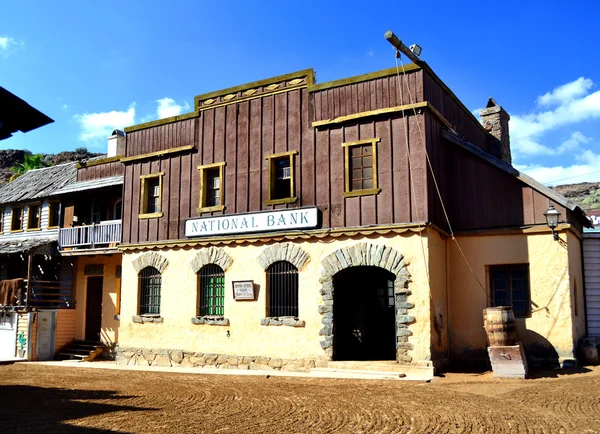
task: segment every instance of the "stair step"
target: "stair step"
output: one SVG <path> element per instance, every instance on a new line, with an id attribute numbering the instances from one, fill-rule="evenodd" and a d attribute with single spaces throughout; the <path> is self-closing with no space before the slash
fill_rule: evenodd
<path id="1" fill-rule="evenodd" d="M 77 358 L 81 358 L 83 359 L 89 356 L 89 354 L 78 354 L 67 352 L 61 352 L 57 354 L 60 356 L 73 357 Z"/>

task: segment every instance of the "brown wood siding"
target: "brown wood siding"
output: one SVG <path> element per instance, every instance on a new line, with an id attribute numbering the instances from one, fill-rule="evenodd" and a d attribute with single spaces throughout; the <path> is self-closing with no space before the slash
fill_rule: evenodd
<path id="1" fill-rule="evenodd" d="M 190 143 L 197 143 L 197 150 L 128 162 L 125 166 L 123 243 L 140 243 L 184 238 L 184 222 L 186 218 L 200 216 L 198 209 L 200 199 L 198 166 L 225 161 L 222 195 L 225 207 L 223 211 L 205 213 L 201 216 L 229 214 L 317 205 L 323 212 L 323 227 L 334 227 L 402 223 L 418 219 L 427 220 L 425 165 L 421 136 L 424 132 L 423 116 L 395 114 L 390 117 L 367 118 L 320 130 L 310 127 L 313 95 L 304 88 L 206 110 L 196 119 L 197 126 L 188 128 L 198 133 Z M 377 145 L 379 186 L 383 189 L 379 195 L 344 198 L 344 155 L 342 142 L 373 138 L 382 139 Z M 294 157 L 296 203 L 265 205 L 268 194 L 268 154 L 297 151 Z M 140 208 L 140 176 L 163 171 L 162 218 L 138 219 Z M 360 86 L 361 100 L 358 104 L 350 94 L 359 89 L 353 86 L 335 106 L 338 114 L 348 113 L 343 104 L 370 109 L 371 105 L 390 101 L 389 88 L 377 88 L 384 80 Z M 127 150 L 135 148 L 144 154 L 160 147 L 154 143 L 143 144 L 135 131 L 127 135 Z M 413 173 L 415 181 L 416 200 L 410 199 L 406 134 L 412 144 Z M 142 130 L 147 140 L 163 141 L 161 134 L 166 130 L 161 126 Z M 168 131 L 183 131 L 185 127 L 174 125 Z M 174 124 L 191 122 L 185 119 Z"/>
<path id="2" fill-rule="evenodd" d="M 59 352 L 64 346 L 72 342 L 75 337 L 75 309 L 57 309 L 55 344 L 55 353 Z"/>
<path id="3" fill-rule="evenodd" d="M 428 72 L 424 72 L 422 77 L 423 83 L 423 94 L 424 100 L 430 102 L 433 106 L 453 127 L 460 136 L 487 152 L 488 150 L 487 134 L 482 129 L 478 121 L 447 92 L 443 88 Z"/>
<path id="4" fill-rule="evenodd" d="M 331 119 L 352 114 L 420 102 L 424 100 L 422 76 L 425 73 L 421 70 L 407 72 L 398 76 L 394 75 L 363 82 L 355 83 L 314 92 L 314 105 L 315 121 Z M 396 86 L 400 79 L 401 87 Z"/>
<path id="5" fill-rule="evenodd" d="M 126 138 L 126 157 L 140 155 L 194 144 L 195 124 L 195 118 L 165 124 L 127 133 Z"/>
<path id="6" fill-rule="evenodd" d="M 77 181 L 85 181 L 103 178 L 123 175 L 124 169 L 123 164 L 119 161 L 114 161 L 112 162 L 90 166 L 88 167 L 82 167 L 77 170 Z"/>
<path id="7" fill-rule="evenodd" d="M 550 199 L 528 186 L 518 179 L 466 150 L 441 138 L 442 124 L 434 117 L 426 114 L 426 122 L 429 140 L 428 145 L 429 155 L 435 175 L 453 231 L 458 231 L 491 228 L 514 227 L 537 224 L 545 224 L 544 212 L 548 209 Z M 444 229 L 448 228 L 439 198 L 433 182 L 433 176 L 428 172 L 428 194 L 431 207 L 430 218 L 433 223 Z M 566 208 L 554 204 L 564 217 L 568 218 Z"/>

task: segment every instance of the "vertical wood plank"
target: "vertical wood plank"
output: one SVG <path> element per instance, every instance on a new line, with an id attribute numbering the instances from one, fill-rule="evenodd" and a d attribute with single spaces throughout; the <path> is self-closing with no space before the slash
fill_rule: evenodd
<path id="1" fill-rule="evenodd" d="M 185 219 L 191 217 L 191 212 L 192 204 L 190 199 L 191 183 L 191 174 L 192 166 L 191 168 L 192 157 L 190 153 L 181 155 L 180 190 L 179 219 L 179 232 L 180 236 L 184 234 Z"/>
<path id="2" fill-rule="evenodd" d="M 225 116 L 226 127 L 225 132 L 226 137 L 224 146 L 225 152 L 221 161 L 226 160 L 231 169 L 226 172 L 224 190 L 225 188 L 225 202 L 228 213 L 235 213 L 239 212 L 237 206 L 237 181 L 238 177 L 237 173 L 238 167 L 237 153 L 238 139 L 237 121 L 238 117 L 237 111 L 239 107 L 236 105 L 225 106 L 226 111 Z"/>
<path id="3" fill-rule="evenodd" d="M 332 174 L 330 170 L 331 161 L 330 154 L 330 149 L 329 130 L 315 130 L 315 181 L 316 203 L 321 209 L 323 213 L 323 228 L 332 227 L 331 219 L 333 203 L 331 196 L 331 186 L 333 183 Z M 341 211 L 337 208 L 337 214 Z"/>
<path id="4" fill-rule="evenodd" d="M 262 175 L 262 160 L 263 156 L 261 138 L 262 140 L 262 99 L 255 99 L 250 101 L 250 113 L 249 154 L 249 211 L 258 211 L 261 209 Z"/>
<path id="5" fill-rule="evenodd" d="M 380 139 L 377 150 L 377 166 L 378 182 L 381 193 L 376 197 L 377 224 L 390 224 L 394 222 L 393 217 L 393 208 L 394 186 L 392 179 L 393 149 L 391 139 L 390 122 L 384 119 L 375 121 L 375 131 L 374 136 Z"/>
<path id="6" fill-rule="evenodd" d="M 179 232 L 180 206 L 181 194 L 187 194 L 180 191 L 181 167 L 181 156 L 175 156 L 169 160 L 170 166 L 169 193 L 169 200 L 168 205 L 169 209 L 168 218 L 168 232 L 167 239 L 176 239 L 183 238 L 184 234 Z"/>
<path id="7" fill-rule="evenodd" d="M 299 159 L 301 184 L 297 188 L 297 194 L 299 194 L 299 206 L 317 205 L 315 188 L 316 172 L 316 167 L 315 160 L 316 156 L 315 145 L 314 130 L 309 127 L 308 111 L 310 102 L 309 96 L 307 89 L 300 90 L 300 101 L 301 121 L 300 119 L 301 135 L 300 154 Z"/>
<path id="8" fill-rule="evenodd" d="M 261 209 L 270 209 L 270 206 L 265 205 L 265 201 L 268 197 L 268 192 L 267 191 L 269 179 L 268 178 L 268 161 L 263 157 L 274 153 L 275 145 L 275 137 L 274 132 L 275 124 L 274 115 L 275 117 L 274 100 L 274 96 L 271 96 L 263 98 L 262 134 L 262 141 L 263 153 L 261 159 L 262 174 L 261 179 L 262 198 Z"/>
<path id="9" fill-rule="evenodd" d="M 343 127 L 330 129 L 329 140 L 330 177 L 331 181 L 331 227 L 343 227 L 345 223 L 345 204 L 343 195 L 344 187 L 344 157 L 342 144 L 345 140 Z"/>
<path id="10" fill-rule="evenodd" d="M 235 172 L 237 181 L 235 188 L 236 202 L 236 212 L 248 212 L 249 208 L 249 130 L 250 104 L 248 101 L 239 103 L 238 108 L 239 112 L 237 126 L 237 164 Z"/>
<path id="11" fill-rule="evenodd" d="M 129 165 L 124 167 L 124 176 L 122 204 L 128 206 L 122 206 L 122 242 L 126 244 L 131 243 L 131 235 L 132 209 L 133 202 L 132 199 L 132 192 L 133 184 L 132 180 L 133 176 L 133 165 Z"/>

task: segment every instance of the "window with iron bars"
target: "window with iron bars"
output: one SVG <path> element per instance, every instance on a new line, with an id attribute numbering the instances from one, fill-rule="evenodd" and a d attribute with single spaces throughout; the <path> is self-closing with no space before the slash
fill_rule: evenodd
<path id="1" fill-rule="evenodd" d="M 224 272 L 218 265 L 212 264 L 203 266 L 198 274 L 198 286 L 199 290 L 198 299 L 198 312 L 200 316 L 207 316 L 211 315 L 220 316 L 224 316 Z"/>
<path id="2" fill-rule="evenodd" d="M 139 274 L 139 286 L 140 290 L 139 303 L 139 315 L 151 314 L 160 315 L 161 285 L 161 274 L 155 267 L 145 267 Z"/>
<path id="3" fill-rule="evenodd" d="M 298 270 L 294 265 L 286 261 L 278 261 L 269 266 L 267 270 L 268 301 L 267 314 L 270 317 L 276 317 L 287 316 L 298 317 Z"/>

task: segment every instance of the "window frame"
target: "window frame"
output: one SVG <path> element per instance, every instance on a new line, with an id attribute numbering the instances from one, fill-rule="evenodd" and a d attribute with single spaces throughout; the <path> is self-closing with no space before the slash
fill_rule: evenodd
<path id="1" fill-rule="evenodd" d="M 3 207 L 1 208 L 0 209 L 0 234 L 3 234 L 5 231 L 4 227 L 5 223 L 5 208 Z"/>
<path id="2" fill-rule="evenodd" d="M 223 199 L 224 197 L 224 172 L 225 162 L 220 162 L 216 163 L 196 166 L 198 167 L 200 178 L 200 186 L 199 205 L 197 209 L 197 213 L 214 212 L 223 211 L 225 208 Z M 220 204 L 213 206 L 207 206 L 207 177 L 209 170 L 219 168 L 219 173 L 220 185 L 219 189 L 220 193 Z"/>
<path id="3" fill-rule="evenodd" d="M 15 206 L 11 207 L 10 231 L 10 233 L 24 232 L 23 231 L 23 226 L 24 206 L 22 205 L 18 205 L 20 206 Z M 20 221 L 20 228 L 18 229 L 13 229 L 14 213 L 15 209 L 19 209 L 21 210 Z"/>
<path id="4" fill-rule="evenodd" d="M 295 189 L 295 160 L 294 156 L 298 154 L 298 151 L 293 151 L 283 152 L 272 154 L 266 156 L 268 173 L 268 184 L 267 199 L 265 200 L 265 204 L 270 205 L 274 205 L 292 203 L 296 202 L 298 199 Z M 290 167 L 290 194 L 288 197 L 276 199 L 273 198 L 276 188 L 275 189 L 276 178 L 275 180 L 276 170 L 275 165 L 276 161 L 287 157 L 289 159 Z"/>
<path id="5" fill-rule="evenodd" d="M 266 315 L 268 318 L 289 317 L 299 318 L 300 309 L 299 308 L 300 304 L 299 277 L 299 270 L 293 263 L 284 260 L 282 261 L 276 261 L 269 265 L 265 271 L 266 277 L 267 298 L 266 303 Z M 271 271 L 275 264 L 286 263 L 290 268 L 294 270 L 295 279 L 293 283 L 296 288 L 289 289 L 289 291 L 295 291 L 295 294 L 286 294 L 285 298 L 288 300 L 295 298 L 295 305 L 290 308 L 295 310 L 295 315 L 278 315 L 275 313 L 281 313 L 274 310 L 275 306 L 272 306 L 271 300 L 273 299 L 272 275 L 277 274 L 285 274 L 283 273 L 274 273 Z M 280 294 L 284 291 L 280 288 Z M 281 310 L 282 306 L 276 306 Z"/>
<path id="6" fill-rule="evenodd" d="M 508 305 L 512 307 L 515 318 L 530 318 L 532 313 L 531 287 L 529 263 L 520 263 L 516 264 L 495 264 L 487 266 L 488 281 L 488 290 L 491 308 L 496 306 L 496 297 L 494 285 L 494 271 L 501 269 L 508 269 L 507 284 L 507 296 L 510 302 Z M 525 289 L 527 308 L 525 312 L 515 311 L 513 300 L 512 275 L 511 271 L 514 269 L 520 269 L 524 271 L 526 289 Z"/>
<path id="7" fill-rule="evenodd" d="M 197 298 L 196 311 L 198 317 L 224 317 L 225 313 L 225 272 L 219 265 L 212 263 L 203 266 L 197 273 Z M 222 280 L 220 287 L 214 284 L 214 293 L 212 297 L 215 302 L 212 306 L 206 306 L 202 303 L 206 299 L 203 284 L 203 277 L 221 278 Z M 219 273 L 212 273 L 202 272 L 209 268 L 209 267 L 220 270 Z M 221 313 L 211 313 L 203 312 L 204 308 L 212 309 L 216 312 L 221 311 Z M 221 305 L 217 305 L 219 297 L 222 303 Z M 218 295 L 217 292 L 220 288 L 220 293 Z"/>
<path id="8" fill-rule="evenodd" d="M 160 313 L 162 301 L 162 273 L 156 268 L 151 266 L 147 266 L 142 269 L 138 274 L 138 296 L 137 309 L 138 315 L 143 316 L 160 316 Z M 143 279 L 142 273 L 148 269 L 152 269 L 156 271 L 156 275 L 150 277 L 154 279 L 158 277 L 159 278 L 158 299 L 158 304 L 152 302 L 148 305 L 150 310 L 157 310 L 157 312 L 142 312 L 142 299 L 144 290 L 143 286 L 142 277 Z M 156 298 L 156 293 L 148 295 L 152 299 Z"/>
<path id="9" fill-rule="evenodd" d="M 37 231 L 41 230 L 42 211 L 42 207 L 40 202 L 33 202 L 35 203 L 31 203 L 27 204 L 27 227 L 26 231 Z M 37 222 L 37 226 L 30 226 L 31 224 L 31 208 L 33 207 L 37 208 L 38 212 Z"/>
<path id="10" fill-rule="evenodd" d="M 47 206 L 48 216 L 46 229 L 58 229 L 60 226 L 60 219 L 61 215 L 60 202 L 59 200 L 49 200 Z M 58 212 L 56 225 L 51 225 L 52 216 L 53 214 L 53 209 L 56 207 L 58 210 Z"/>
<path id="11" fill-rule="evenodd" d="M 164 172 L 158 172 L 154 173 L 140 176 L 140 180 L 141 186 L 140 190 L 141 206 L 141 211 L 138 217 L 141 219 L 155 218 L 163 216 L 162 207 L 162 200 L 163 180 Z M 148 212 L 148 195 L 149 193 L 148 188 L 148 184 L 150 180 L 158 177 L 159 181 L 158 211 L 152 213 Z"/>
<path id="12" fill-rule="evenodd" d="M 377 159 L 377 144 L 381 141 L 380 138 L 370 138 L 361 140 L 341 143 L 344 150 L 344 174 L 345 182 L 343 196 L 346 197 L 353 197 L 371 195 L 375 195 L 381 192 L 381 188 L 379 188 L 378 182 Z M 351 176 L 350 169 L 351 163 L 350 152 L 350 148 L 356 146 L 362 146 L 362 145 L 371 144 L 372 148 L 373 166 L 373 188 L 369 189 L 353 190 L 351 188 Z"/>

